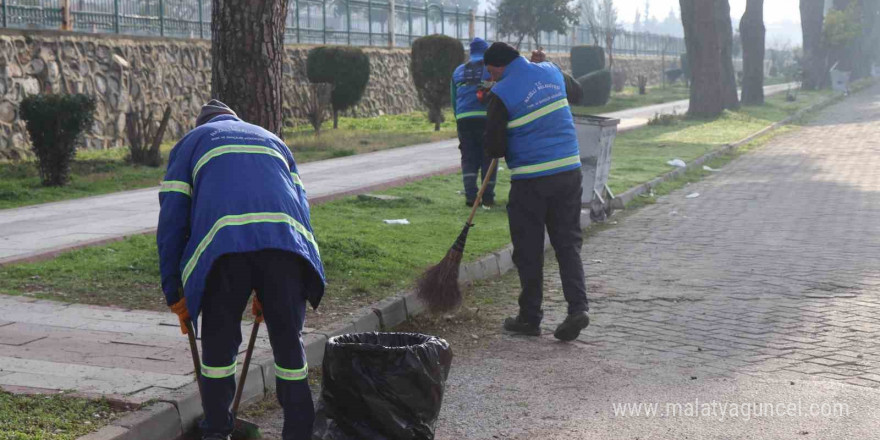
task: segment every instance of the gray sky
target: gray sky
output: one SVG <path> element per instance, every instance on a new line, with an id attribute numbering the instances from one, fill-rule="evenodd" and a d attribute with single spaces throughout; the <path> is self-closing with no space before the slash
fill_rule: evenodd
<path id="1" fill-rule="evenodd" d="M 765 0 L 765 20 L 767 24 L 787 21 L 800 22 L 798 0 Z M 645 0 L 615 0 L 621 20 L 627 22 L 632 22 L 637 8 L 644 13 Z M 668 14 L 670 7 L 674 7 L 678 11 L 679 0 L 650 0 L 651 14 L 661 20 Z M 730 0 L 731 15 L 738 18 L 744 13 L 746 0 Z"/>

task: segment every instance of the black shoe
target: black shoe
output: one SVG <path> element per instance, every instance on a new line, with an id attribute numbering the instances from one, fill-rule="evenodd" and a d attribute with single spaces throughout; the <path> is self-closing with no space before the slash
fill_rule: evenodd
<path id="1" fill-rule="evenodd" d="M 224 436 L 220 434 L 208 434 L 204 436 L 203 435 L 202 440 L 228 440 L 231 438 L 228 436 Z"/>
<path id="2" fill-rule="evenodd" d="M 568 315 L 564 322 L 559 325 L 554 333 L 554 337 L 562 341 L 573 341 L 579 336 L 580 332 L 588 326 L 590 321 L 587 312 L 579 312 Z"/>
<path id="3" fill-rule="evenodd" d="M 539 325 L 526 322 L 517 316 L 518 317 L 512 317 L 505 319 L 503 326 L 504 330 L 518 334 L 530 336 L 541 336 L 541 330 Z"/>
<path id="4" fill-rule="evenodd" d="M 490 200 L 484 200 L 483 199 L 482 204 L 484 207 L 488 207 L 490 208 L 495 206 L 495 201 L 492 199 L 488 199 Z"/>
<path id="5" fill-rule="evenodd" d="M 466 206 L 472 208 L 475 202 L 475 200 L 467 200 L 465 203 Z"/>

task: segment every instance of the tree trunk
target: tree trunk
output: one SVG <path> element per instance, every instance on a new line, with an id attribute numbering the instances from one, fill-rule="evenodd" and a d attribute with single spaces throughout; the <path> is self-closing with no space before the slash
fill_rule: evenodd
<path id="1" fill-rule="evenodd" d="M 745 12 L 740 23 L 740 30 L 743 46 L 743 69 L 742 92 L 742 104 L 747 105 L 761 105 L 765 102 L 763 88 L 764 82 L 764 68 L 766 32 L 763 15 L 763 6 L 764 0 L 748 0 Z"/>
<path id="2" fill-rule="evenodd" d="M 719 86 L 722 77 L 721 64 L 721 52 L 715 16 L 715 2 L 700 0 L 680 0 L 681 11 L 691 75 L 689 115 L 695 117 L 715 117 L 723 111 L 723 101 L 722 90 Z"/>
<path id="3" fill-rule="evenodd" d="M 258 125 L 280 136 L 283 127 L 282 104 L 282 72 L 284 53 L 283 38 L 288 7 L 288 0 L 212 0 L 212 96 L 228 105 L 245 121 Z"/>
<path id="4" fill-rule="evenodd" d="M 332 110 L 333 116 L 333 130 L 338 129 L 338 111 L 335 109 Z"/>
<path id="5" fill-rule="evenodd" d="M 826 83 L 827 72 L 826 65 L 826 50 L 823 40 L 824 0 L 800 0 L 800 9 L 802 26 L 804 55 L 803 66 L 803 78 L 802 87 L 806 90 L 815 90 L 823 88 Z"/>
<path id="6" fill-rule="evenodd" d="M 613 53 L 614 37 L 616 37 L 612 34 L 613 30 L 606 30 L 605 38 L 606 40 L 606 50 L 608 58 L 608 68 L 609 70 L 613 68 L 614 60 Z"/>
<path id="7" fill-rule="evenodd" d="M 720 39 L 721 55 L 723 107 L 726 109 L 738 109 L 740 106 L 737 85 L 736 71 L 733 65 L 733 31 L 730 14 L 729 0 L 716 0 L 716 4 L 715 13 L 717 21 L 717 31 Z"/>

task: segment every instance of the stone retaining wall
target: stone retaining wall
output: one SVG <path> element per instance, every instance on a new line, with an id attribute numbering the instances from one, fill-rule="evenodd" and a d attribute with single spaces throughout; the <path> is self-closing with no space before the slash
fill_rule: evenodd
<path id="1" fill-rule="evenodd" d="M 97 98 L 96 122 L 85 140 L 88 148 L 107 148 L 125 145 L 125 113 L 134 110 L 152 109 L 159 116 L 167 104 L 172 104 L 172 116 L 165 139 L 181 137 L 192 125 L 201 105 L 209 99 L 211 72 L 210 45 L 208 41 L 35 31 L 0 30 L 0 159 L 15 159 L 29 154 L 25 125 L 18 117 L 18 106 L 24 95 L 40 93 L 84 93 Z M 370 58 L 371 79 L 362 102 L 346 114 L 361 117 L 412 112 L 421 108 L 409 74 L 409 50 L 364 48 Z M 284 70 L 284 118 L 304 118 L 303 108 L 309 92 L 305 71 L 308 46 L 288 46 Z M 633 72 L 658 70 L 652 77 L 659 81 L 659 60 L 628 59 L 620 57 L 616 63 Z M 550 54 L 548 58 L 570 72 L 569 54 Z"/>

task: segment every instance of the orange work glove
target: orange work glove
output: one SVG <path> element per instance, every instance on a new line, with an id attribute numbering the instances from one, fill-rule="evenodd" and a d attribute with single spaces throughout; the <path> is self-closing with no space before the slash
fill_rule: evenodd
<path id="1" fill-rule="evenodd" d="M 183 298 L 177 302 L 169 307 L 174 313 L 178 315 L 181 330 L 182 334 L 188 334 L 187 324 L 191 319 L 186 305 L 186 301 L 185 297 L 181 297 Z"/>
<path id="2" fill-rule="evenodd" d="M 255 322 L 260 323 L 264 322 L 262 305 L 255 293 L 254 295 L 252 305 L 252 313 L 255 319 Z"/>

